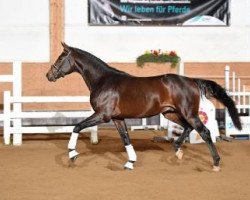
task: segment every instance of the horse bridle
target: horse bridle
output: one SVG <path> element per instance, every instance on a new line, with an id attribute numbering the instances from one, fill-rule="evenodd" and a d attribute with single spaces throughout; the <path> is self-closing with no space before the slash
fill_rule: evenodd
<path id="1" fill-rule="evenodd" d="M 51 69 L 52 69 L 52 73 L 55 79 L 55 77 L 56 77 L 54 73 L 54 69 L 53 71 L 54 68 L 57 73 L 57 75 L 61 75 L 62 78 L 63 76 L 64 78 L 65 74 L 56 64 L 52 64 Z M 65 60 L 66 58 L 68 62 L 71 67 L 71 63 L 69 57 L 71 53 L 71 51 L 68 52 L 68 53 L 60 63 L 60 64 L 64 62 Z"/>

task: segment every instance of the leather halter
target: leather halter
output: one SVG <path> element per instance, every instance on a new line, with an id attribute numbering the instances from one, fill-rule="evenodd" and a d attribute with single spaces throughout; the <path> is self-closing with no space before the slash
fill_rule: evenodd
<path id="1" fill-rule="evenodd" d="M 61 75 L 61 77 L 64 77 L 66 74 L 60 69 L 62 68 L 60 68 L 55 64 L 54 63 L 51 67 L 53 76 L 54 76 L 55 79 L 56 77 L 56 76 L 53 69 L 55 69 L 55 70 L 57 73 L 57 75 Z M 71 51 L 68 52 L 68 53 L 60 63 L 60 64 L 64 62 L 64 61 L 66 58 L 68 62 L 71 67 L 71 63 L 69 57 L 71 53 Z"/>

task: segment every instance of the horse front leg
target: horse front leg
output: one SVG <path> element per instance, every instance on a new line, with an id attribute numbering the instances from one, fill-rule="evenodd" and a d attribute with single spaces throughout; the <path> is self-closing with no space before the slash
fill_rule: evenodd
<path id="1" fill-rule="evenodd" d="M 76 149 L 77 140 L 78 140 L 79 133 L 72 132 L 68 145 L 68 148 L 69 158 L 72 162 L 76 159 L 79 154 L 75 149 Z"/>
<path id="2" fill-rule="evenodd" d="M 134 169 L 134 164 L 137 160 L 137 157 L 133 147 L 131 144 L 127 129 L 126 125 L 124 120 L 115 120 L 113 119 L 114 124 L 115 124 L 118 131 L 120 135 L 126 149 L 128 156 L 128 160 L 124 166 L 124 169 L 128 169 L 130 170 Z"/>
<path id="3" fill-rule="evenodd" d="M 79 133 L 82 129 L 87 128 L 93 126 L 95 126 L 101 123 L 106 122 L 100 113 L 94 113 L 94 114 L 77 124 L 74 128 L 72 133 L 68 144 L 69 158 L 71 161 L 75 161 L 77 157 L 79 154 L 76 150 L 77 138 L 78 140 Z"/>

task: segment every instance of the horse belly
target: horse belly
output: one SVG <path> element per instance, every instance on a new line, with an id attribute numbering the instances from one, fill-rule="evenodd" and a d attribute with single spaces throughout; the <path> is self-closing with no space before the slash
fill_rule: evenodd
<path id="1" fill-rule="evenodd" d="M 159 92 L 154 90 L 153 92 L 148 92 L 148 94 L 147 94 L 140 92 L 131 92 L 127 95 L 122 97 L 119 102 L 117 106 L 117 110 L 119 110 L 119 116 L 123 118 L 139 118 L 152 116 L 156 115 L 160 113 L 162 109 L 162 104 L 161 97 Z"/>

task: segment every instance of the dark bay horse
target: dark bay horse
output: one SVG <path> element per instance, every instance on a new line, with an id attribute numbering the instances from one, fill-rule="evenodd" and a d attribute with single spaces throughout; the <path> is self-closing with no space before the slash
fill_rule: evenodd
<path id="1" fill-rule="evenodd" d="M 113 68 L 95 56 L 85 51 L 75 48 L 69 46 L 62 42 L 64 50 L 52 66 L 46 75 L 49 81 L 54 81 L 71 73 L 76 72 L 82 76 L 90 92 L 90 101 L 94 114 L 76 125 L 70 138 L 68 146 L 69 152 L 69 157 L 72 161 L 77 157 L 78 153 L 75 149 L 79 133 L 82 129 L 111 121 L 113 121 L 120 135 L 126 149 L 128 156 L 128 160 L 124 167 L 128 169 L 133 169 L 133 164 L 137 159 L 136 154 L 130 140 L 124 118 L 141 118 L 153 116 L 162 113 L 168 119 L 184 127 L 184 131 L 174 144 L 175 151 L 177 156 L 181 157 L 182 153 L 180 148 L 184 140 L 194 128 L 199 133 L 208 146 L 213 159 L 213 166 L 214 171 L 219 171 L 219 164 L 220 158 L 214 145 L 211 139 L 210 132 L 201 121 L 198 115 L 199 102 L 201 95 L 209 96 L 215 98 L 226 106 L 234 124 L 237 129 L 241 130 L 242 128 L 238 113 L 233 100 L 229 97 L 224 89 L 215 82 L 208 80 L 190 78 L 173 74 L 167 74 L 159 76 L 149 77 L 136 77 Z"/>

